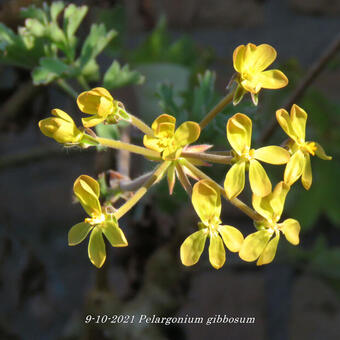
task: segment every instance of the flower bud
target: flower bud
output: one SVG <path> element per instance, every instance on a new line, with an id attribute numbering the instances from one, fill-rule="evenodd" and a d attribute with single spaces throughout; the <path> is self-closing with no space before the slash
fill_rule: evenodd
<path id="1" fill-rule="evenodd" d="M 84 118 L 82 120 L 83 125 L 88 128 L 95 126 L 105 121 L 110 124 L 115 124 L 121 119 L 125 120 L 130 121 L 130 116 L 126 111 L 122 103 L 114 99 L 111 95 L 106 89 L 101 87 L 97 87 L 89 91 L 86 91 L 80 94 L 77 99 L 77 103 L 80 110 L 84 113 L 91 115 L 90 117 Z"/>
<path id="2" fill-rule="evenodd" d="M 80 94 L 77 99 L 77 103 L 80 110 L 85 113 L 93 115 L 97 115 L 100 117 L 106 118 L 110 114 L 112 113 L 113 109 L 113 103 L 114 101 L 110 93 L 104 88 L 99 87 L 93 89 L 89 91 L 86 91 Z"/>
<path id="3" fill-rule="evenodd" d="M 72 119 L 68 114 L 63 111 L 58 109 L 51 110 L 51 114 L 56 117 L 50 117 L 39 121 L 39 127 L 42 133 L 48 137 L 53 138 L 59 143 L 63 144 L 68 143 L 78 143 L 83 137 L 84 133 L 79 130 Z"/>

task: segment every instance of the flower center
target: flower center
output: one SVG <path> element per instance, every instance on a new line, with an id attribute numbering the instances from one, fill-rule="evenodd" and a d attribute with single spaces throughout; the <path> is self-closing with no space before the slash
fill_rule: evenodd
<path id="1" fill-rule="evenodd" d="M 249 149 L 251 150 L 245 150 L 239 157 L 240 160 L 249 161 L 254 158 L 254 154 L 255 150 L 253 149 Z"/>
<path id="2" fill-rule="evenodd" d="M 86 217 L 85 222 L 90 224 L 91 225 L 97 225 L 103 223 L 105 220 L 105 216 L 106 215 L 102 214 L 101 215 L 89 218 L 87 218 Z"/>
<path id="3" fill-rule="evenodd" d="M 316 149 L 317 151 L 317 147 L 315 143 L 316 142 L 303 142 L 305 143 L 300 143 L 299 146 L 302 151 L 306 153 L 308 153 L 314 156 L 315 154 Z"/>
<path id="4" fill-rule="evenodd" d="M 159 146 L 165 149 L 166 148 L 171 147 L 169 146 L 174 146 L 174 138 L 171 136 L 164 136 L 166 137 L 162 137 L 159 142 Z"/>
<path id="5" fill-rule="evenodd" d="M 267 230 L 271 231 L 273 233 L 281 230 L 281 226 L 277 223 L 280 218 L 279 216 L 273 216 L 273 218 L 268 220 L 267 221 Z"/>
<path id="6" fill-rule="evenodd" d="M 212 234 L 216 236 L 218 235 L 218 226 L 220 225 L 216 224 L 209 224 L 209 232 L 211 236 Z"/>

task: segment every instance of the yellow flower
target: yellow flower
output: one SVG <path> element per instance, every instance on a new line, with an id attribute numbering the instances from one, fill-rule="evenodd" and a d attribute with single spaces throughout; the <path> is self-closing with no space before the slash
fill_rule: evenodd
<path id="1" fill-rule="evenodd" d="M 50 117 L 39 121 L 39 127 L 41 131 L 44 135 L 48 137 L 53 138 L 59 143 L 65 144 L 66 143 L 79 143 L 85 134 L 79 130 L 72 119 L 68 114 L 61 110 L 57 109 L 53 109 L 51 112 L 54 117 Z"/>
<path id="2" fill-rule="evenodd" d="M 101 87 L 97 87 L 89 91 L 86 91 L 80 94 L 77 99 L 77 103 L 80 110 L 84 113 L 92 115 L 92 116 L 87 118 L 83 118 L 82 121 L 84 127 L 92 127 L 97 125 L 102 122 L 106 121 L 109 123 L 117 123 L 118 120 L 121 119 L 129 121 L 131 116 L 125 111 L 124 107 L 121 102 L 114 100 L 110 93 L 106 89 Z"/>
<path id="3" fill-rule="evenodd" d="M 172 116 L 166 114 L 162 114 L 153 122 L 151 127 L 154 132 L 154 136 L 145 135 L 143 140 L 144 146 L 152 150 L 160 152 L 163 160 L 176 160 L 181 154 L 183 147 L 194 142 L 199 138 L 200 132 L 200 127 L 196 122 L 188 121 L 182 124 L 175 130 L 176 119 Z"/>
<path id="4" fill-rule="evenodd" d="M 285 219 L 282 223 L 278 223 L 282 213 L 286 196 L 290 187 L 281 180 L 276 186 L 273 192 L 265 197 L 261 197 L 253 195 L 252 203 L 254 208 L 263 218 L 263 220 L 260 224 L 260 230 L 247 236 L 245 239 L 239 252 L 240 258 L 247 262 L 251 262 L 257 260 L 257 265 L 263 265 L 272 262 L 275 256 L 280 236 L 280 232 L 284 234 L 285 238 L 292 244 L 295 245 L 299 244 L 299 239 L 300 225 L 298 221 L 294 219 Z"/>
<path id="5" fill-rule="evenodd" d="M 267 44 L 262 44 L 257 46 L 249 42 L 247 45 L 240 45 L 234 50 L 233 57 L 233 64 L 235 69 L 238 73 L 236 79 L 238 86 L 234 96 L 234 104 L 236 105 L 242 98 L 246 92 L 250 92 L 255 105 L 257 104 L 257 95 L 262 88 L 271 89 L 278 89 L 284 87 L 288 84 L 288 78 L 280 71 L 275 69 L 271 70 L 265 70 L 268 66 L 272 64 L 276 58 L 277 54 L 275 49 L 271 46 Z"/>
<path id="6" fill-rule="evenodd" d="M 252 192 L 258 196 L 262 197 L 267 195 L 271 192 L 272 186 L 270 181 L 264 169 L 258 160 L 272 164 L 284 164 L 288 162 L 290 157 L 289 152 L 283 148 L 278 146 L 269 146 L 256 149 L 251 149 L 252 123 L 251 119 L 241 113 L 237 113 L 227 121 L 227 137 L 229 142 L 233 149 L 234 157 L 233 161 L 234 163 L 228 172 L 225 179 L 224 186 L 228 199 L 236 198 L 243 190 L 245 185 L 245 171 L 249 166 L 249 179 Z"/>
<path id="7" fill-rule="evenodd" d="M 243 241 L 243 236 L 239 230 L 229 225 L 221 225 L 220 215 L 221 211 L 221 201 L 220 194 L 210 185 L 208 180 L 201 180 L 195 184 L 193 188 L 192 201 L 194 208 L 201 220 L 198 224 L 200 230 L 190 235 L 182 244 L 180 250 L 180 255 L 182 263 L 186 266 L 190 266 L 197 263 L 204 249 L 205 243 L 208 236 L 210 237 L 209 254 L 209 259 L 212 266 L 216 269 L 221 268 L 225 261 L 225 254 L 224 243 L 230 251 L 235 252 L 239 251 Z"/>
<path id="8" fill-rule="evenodd" d="M 291 139 L 290 143 L 287 144 L 292 155 L 286 167 L 284 175 L 284 180 L 289 186 L 296 182 L 302 175 L 301 180 L 304 188 L 308 190 L 312 183 L 312 173 L 310 155 L 314 156 L 315 155 L 324 160 L 331 160 L 332 156 L 327 156 L 321 145 L 315 142 L 305 142 L 305 136 L 307 113 L 302 108 L 295 104 L 291 107 L 290 116 L 286 110 L 282 109 L 277 110 L 276 115 L 279 124 Z"/>
<path id="9" fill-rule="evenodd" d="M 86 212 L 90 217 L 85 219 L 84 221 L 73 226 L 68 233 L 68 244 L 72 246 L 76 245 L 83 241 L 91 230 L 88 247 L 88 255 L 90 260 L 96 267 L 100 268 L 104 263 L 106 259 L 106 252 L 103 233 L 113 247 L 124 247 L 128 245 L 128 243 L 122 230 L 119 228 L 117 220 L 113 213 L 107 212 L 108 211 L 103 212 L 99 200 L 100 190 L 98 182 L 92 178 L 86 175 L 82 175 L 75 181 L 73 190 L 80 203 Z"/>

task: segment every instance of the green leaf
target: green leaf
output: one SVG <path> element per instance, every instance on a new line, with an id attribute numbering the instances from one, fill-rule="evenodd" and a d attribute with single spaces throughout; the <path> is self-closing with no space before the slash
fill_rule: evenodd
<path id="1" fill-rule="evenodd" d="M 114 139 L 115 140 L 119 139 L 119 131 L 117 125 L 106 125 L 102 123 L 100 124 L 99 124 L 95 127 L 96 133 L 99 137 L 106 138 Z"/>
<path id="2" fill-rule="evenodd" d="M 97 56 L 117 34 L 114 30 L 107 32 L 105 26 L 102 24 L 94 24 L 91 26 L 91 30 L 82 47 L 79 59 L 80 65 L 82 68 L 93 59 L 95 59 Z"/>
<path id="3" fill-rule="evenodd" d="M 36 37 L 43 37 L 46 33 L 46 26 L 43 25 L 39 20 L 32 18 L 27 18 L 25 22 L 25 26 L 31 34 L 35 36 Z"/>
<path id="4" fill-rule="evenodd" d="M 47 23 L 48 21 L 47 13 L 42 9 L 37 7 L 33 5 L 26 8 L 22 8 L 20 14 L 21 17 L 24 18 L 31 18 L 36 19 L 42 23 Z"/>
<path id="5" fill-rule="evenodd" d="M 168 112 L 177 117 L 181 114 L 181 108 L 176 104 L 175 99 L 175 95 L 172 84 L 163 83 L 158 86 L 157 90 L 156 95 L 159 99 L 159 104 L 162 109 L 163 112 Z"/>
<path id="6" fill-rule="evenodd" d="M 87 6 L 80 6 L 78 7 L 73 4 L 69 4 L 66 8 L 64 12 L 64 24 L 63 26 L 66 33 L 67 38 L 69 39 L 74 36 L 74 35 L 85 16 L 87 14 L 88 8 Z"/>
<path id="7" fill-rule="evenodd" d="M 40 58 L 40 66 L 35 68 L 32 73 L 33 82 L 35 85 L 46 84 L 50 83 L 52 81 L 57 78 L 65 75 L 69 70 L 69 66 L 62 62 L 61 60 L 52 58 Z"/>
<path id="8" fill-rule="evenodd" d="M 57 2 L 52 2 L 50 9 L 50 12 L 52 21 L 56 22 L 58 16 L 64 8 L 65 7 L 65 3 L 61 1 L 55 1 Z"/>
<path id="9" fill-rule="evenodd" d="M 64 51 L 68 48 L 65 35 L 63 31 L 58 25 L 57 23 L 53 22 L 52 22 L 48 25 L 47 36 L 51 41 L 55 42 L 58 47 L 59 48 Z"/>
<path id="10" fill-rule="evenodd" d="M 100 77 L 99 65 L 98 64 L 95 59 L 92 59 L 82 68 L 81 73 L 88 81 L 98 81 Z"/>
<path id="11" fill-rule="evenodd" d="M 13 65 L 25 68 L 30 68 L 37 65 L 39 57 L 42 55 L 43 51 L 41 45 L 34 43 L 34 47 L 32 45 L 35 38 L 23 27 L 19 29 L 19 36 L 14 33 L 11 29 L 0 23 L 0 51 L 3 53 L 0 53 L 0 61 Z"/>
<path id="12" fill-rule="evenodd" d="M 108 89 L 113 89 L 118 88 L 132 84 L 140 84 L 144 82 L 144 78 L 139 72 L 130 70 L 128 65 L 121 67 L 117 61 L 114 61 L 107 71 L 104 76 L 103 83 L 104 81 L 104 87 Z"/>
<path id="13" fill-rule="evenodd" d="M 193 100 L 191 114 L 191 119 L 198 120 L 202 119 L 202 118 L 216 102 L 215 83 L 216 77 L 215 73 L 208 70 L 202 75 L 198 75 L 198 80 L 199 84 L 194 90 Z"/>

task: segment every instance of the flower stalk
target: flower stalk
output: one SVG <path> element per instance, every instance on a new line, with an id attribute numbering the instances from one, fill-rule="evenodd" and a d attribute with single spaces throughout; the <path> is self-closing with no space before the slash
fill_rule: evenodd
<path id="1" fill-rule="evenodd" d="M 137 204 L 140 199 L 144 196 L 147 191 L 152 185 L 160 180 L 169 166 L 171 162 L 169 161 L 165 161 L 160 164 L 152 174 L 150 178 L 149 177 L 146 181 L 127 202 L 120 207 L 114 214 L 117 219 L 121 218 L 124 215 L 130 210 L 132 209 L 135 204 Z"/>
<path id="2" fill-rule="evenodd" d="M 131 121 L 130 121 L 132 125 L 133 125 L 138 129 L 147 135 L 154 136 L 154 131 L 146 124 L 140 119 L 133 115 L 129 113 L 129 114 Z"/>
<path id="3" fill-rule="evenodd" d="M 197 159 L 208 162 L 215 163 L 226 164 L 230 164 L 232 159 L 233 159 L 233 156 L 229 156 L 221 155 L 210 153 L 205 153 L 187 152 L 183 151 L 181 154 L 181 157 L 192 159 Z"/>
<path id="4" fill-rule="evenodd" d="M 160 158 L 160 153 L 143 147 L 119 141 L 105 138 L 97 137 L 96 140 L 99 143 L 103 146 L 109 147 L 115 149 L 125 150 L 134 153 L 142 155 L 148 157 L 156 158 Z"/>
<path id="5" fill-rule="evenodd" d="M 221 112 L 224 108 L 227 105 L 233 100 L 234 92 L 235 91 L 230 91 L 226 96 L 222 98 L 218 104 L 207 114 L 199 124 L 202 131 L 216 116 L 217 116 L 217 114 Z"/>
<path id="6" fill-rule="evenodd" d="M 183 170 L 182 166 L 177 162 L 176 165 L 176 169 L 179 181 L 180 181 L 183 187 L 190 197 L 191 197 L 192 191 L 192 187 L 190 182 L 187 176 Z"/>

